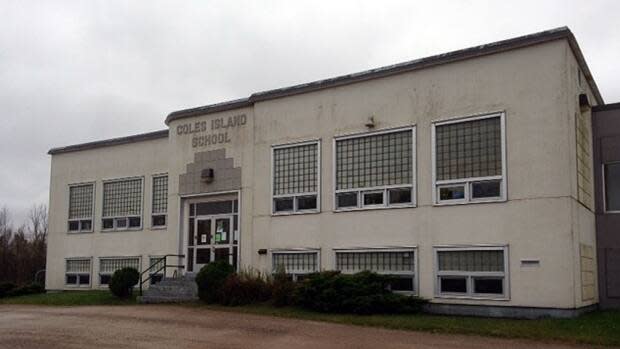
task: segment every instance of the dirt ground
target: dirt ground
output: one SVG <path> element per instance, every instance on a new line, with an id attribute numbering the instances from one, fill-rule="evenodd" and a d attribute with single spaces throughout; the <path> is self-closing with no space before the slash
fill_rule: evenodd
<path id="1" fill-rule="evenodd" d="M 578 348 L 578 346 L 468 336 L 434 334 L 418 332 L 399 331 L 260 316 L 207 310 L 198 308 L 168 305 L 130 306 L 51 307 L 16 305 L 0 305 L 0 348 L 170 348 L 287 348 L 414 348 L 418 349 L 435 348 L 483 349 L 488 348 L 516 349 L 521 348 Z"/>

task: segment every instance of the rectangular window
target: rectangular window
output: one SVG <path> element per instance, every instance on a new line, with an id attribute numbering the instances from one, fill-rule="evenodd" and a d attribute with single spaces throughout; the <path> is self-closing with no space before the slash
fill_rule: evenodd
<path id="1" fill-rule="evenodd" d="M 319 169 L 320 147 L 318 141 L 309 142 L 292 145 L 275 146 L 272 148 L 273 194 L 272 202 L 274 214 L 288 213 L 317 212 L 319 209 L 319 202 L 318 197 L 320 181 Z"/>
<path id="2" fill-rule="evenodd" d="M 507 293 L 507 262 L 506 258 L 507 249 L 503 247 L 496 247 L 488 248 L 436 248 L 437 272 L 437 291 L 438 295 L 492 298 L 507 298 Z"/>
<path id="3" fill-rule="evenodd" d="M 91 258 L 81 258 L 79 259 L 67 259 L 66 262 L 65 283 L 67 286 L 86 287 L 90 287 L 91 263 Z"/>
<path id="4" fill-rule="evenodd" d="M 140 257 L 113 257 L 107 258 L 99 258 L 99 274 L 100 280 L 99 284 L 103 286 L 108 284 L 111 277 L 115 271 L 126 267 L 130 267 L 135 269 L 139 272 L 141 271 L 140 264 Z"/>
<path id="5" fill-rule="evenodd" d="M 71 185 L 69 188 L 69 204 L 68 227 L 69 232 L 92 232 L 94 193 L 94 183 L 89 184 Z"/>
<path id="6" fill-rule="evenodd" d="M 127 179 L 104 182 L 103 187 L 103 201 L 102 226 L 104 230 L 118 230 L 137 229 L 141 228 L 142 210 L 142 178 Z"/>
<path id="7" fill-rule="evenodd" d="M 152 227 L 165 227 L 167 224 L 167 215 L 168 193 L 168 175 L 163 175 L 161 176 L 153 176 L 152 193 Z"/>
<path id="8" fill-rule="evenodd" d="M 286 274 L 290 276 L 293 281 L 297 281 L 302 279 L 304 275 L 305 275 L 319 271 L 319 264 L 318 251 L 302 251 L 284 251 L 272 252 L 272 270 L 275 274 L 282 268 Z"/>
<path id="9" fill-rule="evenodd" d="M 415 250 L 410 248 L 396 250 L 392 249 L 360 250 L 342 250 L 336 251 L 336 269 L 344 273 L 355 273 L 363 271 L 371 271 L 379 274 L 391 276 L 392 278 L 390 284 L 392 291 L 411 292 L 416 292 L 415 265 Z"/>
<path id="10" fill-rule="evenodd" d="M 615 163 L 604 164 L 603 173 L 604 171 L 604 190 L 605 212 L 620 212 L 620 161 Z"/>
<path id="11" fill-rule="evenodd" d="M 505 147 L 504 114 L 500 113 L 470 118 L 438 122 L 434 123 L 432 128 L 434 179 L 434 190 L 435 204 L 448 204 L 477 202 L 500 201 L 505 200 Z"/>
<path id="12" fill-rule="evenodd" d="M 335 204 L 336 210 L 345 210 L 365 208 L 380 208 L 400 206 L 414 206 L 415 148 L 415 128 L 403 129 L 377 132 L 361 135 L 339 137 L 335 139 Z"/>

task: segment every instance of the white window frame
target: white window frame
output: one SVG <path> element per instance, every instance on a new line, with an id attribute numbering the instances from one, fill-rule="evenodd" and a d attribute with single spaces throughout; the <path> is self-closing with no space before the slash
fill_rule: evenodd
<path id="1" fill-rule="evenodd" d="M 319 248 L 294 248 L 290 249 L 271 249 L 269 252 L 271 269 L 272 273 L 275 273 L 273 262 L 275 254 L 316 254 L 316 272 L 320 272 L 321 260 L 321 254 Z M 298 277 L 308 275 L 315 272 L 310 272 L 298 270 L 295 270 L 291 272 L 287 270 L 286 275 L 292 277 L 293 281 L 298 281 Z"/>
<path id="2" fill-rule="evenodd" d="M 507 199 L 507 188 L 506 145 L 506 133 L 505 112 L 500 112 L 480 114 L 471 116 L 459 117 L 446 120 L 434 121 L 431 127 L 431 144 L 432 190 L 433 205 L 437 206 L 461 204 L 498 202 L 505 202 Z M 500 117 L 501 141 L 501 149 L 502 171 L 501 175 L 481 177 L 473 177 L 448 180 L 436 180 L 436 127 L 444 125 L 453 124 L 485 119 Z M 487 198 L 473 198 L 472 184 L 484 181 L 500 181 L 500 196 Z M 446 187 L 459 186 L 461 185 L 465 187 L 464 199 L 444 200 L 440 200 L 439 189 Z"/>
<path id="3" fill-rule="evenodd" d="M 109 284 L 105 284 L 101 283 L 101 276 L 104 275 L 108 276 L 112 276 L 114 272 L 102 272 L 101 269 L 101 261 L 104 260 L 110 260 L 114 259 L 118 260 L 129 259 L 138 259 L 138 273 L 141 273 L 143 269 L 142 266 L 142 260 L 141 256 L 115 256 L 111 257 L 99 257 L 98 260 L 98 275 L 97 273 L 98 280 L 97 280 L 99 287 L 103 287 L 105 288 L 109 286 Z"/>
<path id="4" fill-rule="evenodd" d="M 92 257 L 72 257 L 70 258 L 65 258 L 65 264 L 64 283 L 65 287 L 76 288 L 90 288 L 93 282 L 92 277 L 92 271 L 93 267 L 92 262 Z M 84 260 L 88 260 L 89 264 L 89 269 L 88 273 L 89 279 L 89 284 L 80 284 L 79 279 L 80 275 L 87 275 L 83 272 L 67 272 L 67 262 L 77 260 L 81 261 Z M 71 284 L 67 283 L 67 275 L 76 275 L 76 284 Z"/>
<path id="5" fill-rule="evenodd" d="M 142 230 L 144 226 L 144 206 L 145 194 L 144 196 L 145 182 L 144 177 L 138 176 L 133 177 L 129 177 L 112 179 L 102 180 L 102 208 L 101 206 L 102 213 L 100 223 L 102 232 L 123 231 L 133 231 Z M 141 202 L 140 213 L 139 215 L 119 216 L 114 216 L 104 217 L 103 215 L 105 192 L 105 184 L 110 183 L 134 180 L 139 178 L 141 182 Z M 129 227 L 129 218 L 140 218 L 140 226 L 136 227 Z M 103 221 L 109 219 L 113 219 L 113 228 L 104 228 Z M 127 225 L 123 227 L 118 227 L 118 221 L 125 219 Z"/>
<path id="6" fill-rule="evenodd" d="M 448 298 L 461 299 L 484 300 L 496 300 L 505 301 L 510 300 L 510 279 L 509 262 L 510 258 L 508 245 L 444 245 L 433 247 L 434 261 L 434 278 L 435 298 Z M 439 271 L 439 252 L 446 251 L 503 251 L 504 261 L 504 272 L 478 272 L 456 271 Z M 503 294 L 482 294 L 474 292 L 474 279 L 477 278 L 503 278 Z M 467 293 L 442 293 L 441 288 L 440 281 L 442 277 L 447 277 L 466 278 Z"/>
<path id="7" fill-rule="evenodd" d="M 309 140 L 275 145 L 271 146 L 270 188 L 271 206 L 271 216 L 280 216 L 304 214 L 321 213 L 321 174 L 322 170 L 321 161 L 321 139 L 313 139 Z M 317 192 L 307 192 L 291 194 L 274 195 L 274 165 L 275 167 L 274 156 L 275 150 L 307 145 L 311 145 L 312 143 L 317 145 Z M 305 196 L 316 196 L 316 202 L 317 204 L 315 209 L 298 210 L 298 199 Z M 283 198 L 293 198 L 293 211 L 275 211 L 275 200 Z"/>
<path id="8" fill-rule="evenodd" d="M 337 259 L 337 253 L 356 253 L 379 252 L 409 252 L 414 254 L 413 259 L 414 257 L 413 283 L 414 291 L 393 291 L 394 293 L 398 293 L 410 295 L 419 295 L 419 255 L 417 246 L 390 246 L 386 247 L 361 247 L 339 248 L 333 248 L 333 262 L 334 270 L 338 270 Z M 400 276 L 411 276 L 412 273 L 400 271 L 391 272 L 377 271 L 372 271 L 381 275 L 402 277 Z M 354 274 L 355 272 L 340 270 L 339 271 L 344 274 Z"/>
<path id="9" fill-rule="evenodd" d="M 337 136 L 333 138 L 332 153 L 332 175 L 333 181 L 332 185 L 333 195 L 333 212 L 342 212 L 357 211 L 379 209 L 402 208 L 412 208 L 417 206 L 417 193 L 416 189 L 417 179 L 417 170 L 416 155 L 417 151 L 416 136 L 416 125 L 385 129 L 374 131 Z M 412 137 L 412 147 L 411 151 L 412 161 L 412 184 L 394 185 L 348 189 L 336 189 L 337 183 L 336 158 L 337 150 L 337 142 L 343 140 L 355 138 L 361 138 L 378 135 L 401 132 L 404 131 L 411 131 Z M 402 189 L 410 188 L 411 192 L 411 202 L 391 204 L 389 202 L 389 190 L 394 189 Z M 337 195 L 342 193 L 356 193 L 357 197 L 357 206 L 345 207 L 338 207 Z M 383 191 L 383 205 L 369 205 L 365 206 L 363 203 L 363 197 L 365 193 L 377 192 L 378 191 Z"/>
<path id="10" fill-rule="evenodd" d="M 70 211 L 69 213 L 71 202 L 71 197 L 70 195 L 72 187 L 77 187 L 82 186 L 91 185 L 93 189 L 92 200 L 91 217 L 82 217 L 74 219 L 67 219 L 67 232 L 71 234 L 90 233 L 94 231 L 95 217 L 95 211 L 96 189 L 96 182 L 86 182 L 80 183 L 69 184 L 69 188 L 68 195 L 69 193 L 67 212 L 67 217 L 69 217 Z M 91 220 L 91 225 L 90 229 L 82 229 L 82 222 L 87 220 Z M 72 222 L 78 222 L 79 230 L 69 230 L 69 224 Z"/>
<path id="11" fill-rule="evenodd" d="M 604 213 L 607 214 L 620 214 L 620 210 L 608 210 L 607 207 L 607 199 L 606 186 L 607 186 L 605 174 L 605 167 L 608 165 L 619 165 L 620 161 L 611 161 L 609 162 L 604 163 L 601 165 L 602 187 L 602 194 Z"/>
<path id="12" fill-rule="evenodd" d="M 155 195 L 154 188 L 154 182 L 156 178 L 167 177 L 167 190 L 169 190 L 169 185 L 170 185 L 168 173 L 163 173 L 159 174 L 151 175 L 151 219 L 149 223 L 152 230 L 161 229 L 166 229 L 168 224 L 168 213 L 167 215 L 168 210 L 166 210 L 166 213 L 153 213 L 153 207 L 154 193 Z M 156 216 L 164 216 L 166 224 L 162 225 L 153 225 L 153 218 Z M 168 197 L 165 199 L 168 200 Z"/>

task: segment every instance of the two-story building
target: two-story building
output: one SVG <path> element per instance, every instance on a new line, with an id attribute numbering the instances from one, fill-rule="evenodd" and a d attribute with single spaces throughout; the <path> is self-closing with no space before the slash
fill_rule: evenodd
<path id="1" fill-rule="evenodd" d="M 592 150 L 591 107 L 604 103 L 575 39 L 566 27 L 348 75 L 254 94 L 247 98 L 170 113 L 166 119 L 167 129 L 157 132 L 51 149 L 52 156 L 46 289 L 54 290 L 105 288 L 113 271 L 125 265 L 145 271 L 160 255 L 183 254 L 184 273 L 193 273 L 211 261 L 225 259 L 238 268 L 249 267 L 269 272 L 282 265 L 295 280 L 318 270 L 339 270 L 348 274 L 366 269 L 398 277 L 391 288 L 429 299 L 437 312 L 513 316 L 573 316 L 598 304 Z"/>

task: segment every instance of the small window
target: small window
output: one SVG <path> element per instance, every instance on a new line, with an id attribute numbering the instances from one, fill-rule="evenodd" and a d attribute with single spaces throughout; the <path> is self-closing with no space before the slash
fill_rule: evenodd
<path id="1" fill-rule="evenodd" d="M 612 163 L 604 164 L 604 178 L 605 210 L 608 212 L 620 212 L 620 162 Z"/>
<path id="2" fill-rule="evenodd" d="M 506 298 L 506 263 L 506 249 L 501 247 L 493 248 L 446 248 L 436 249 L 437 271 L 437 291 L 439 295 L 447 295 L 489 298 Z"/>
<path id="3" fill-rule="evenodd" d="M 412 206 L 414 202 L 413 197 L 415 170 L 415 127 L 393 130 L 375 132 L 352 136 L 337 137 L 335 141 L 335 208 L 345 210 L 371 208 L 386 208 L 394 206 Z"/>
<path id="4" fill-rule="evenodd" d="M 152 226 L 155 227 L 164 227 L 167 225 L 166 220 L 167 216 L 165 215 L 153 215 L 152 218 Z"/>
<path id="5" fill-rule="evenodd" d="M 367 270 L 391 277 L 390 280 L 390 287 L 391 291 L 407 292 L 411 293 L 416 291 L 415 284 L 415 251 L 411 249 L 396 250 L 392 249 L 377 249 L 375 250 L 342 250 L 336 251 L 336 269 L 344 273 L 356 273 Z"/>
<path id="6" fill-rule="evenodd" d="M 272 150 L 272 170 L 273 174 L 272 183 L 272 190 L 273 214 L 318 211 L 319 175 L 319 155 L 320 149 L 318 141 L 309 142 L 290 145 L 273 146 Z"/>
<path id="7" fill-rule="evenodd" d="M 112 219 L 103 219 L 102 222 L 102 228 L 105 229 L 113 229 L 114 225 L 114 220 Z"/>
<path id="8" fill-rule="evenodd" d="M 161 175 L 159 176 L 154 176 L 152 186 L 152 227 L 166 227 L 166 220 L 168 197 L 168 175 Z"/>
<path id="9" fill-rule="evenodd" d="M 272 253 L 272 269 L 273 273 L 276 273 L 282 269 L 293 281 L 301 281 L 304 276 L 319 271 L 318 261 L 318 251 L 279 251 Z"/>
<path id="10" fill-rule="evenodd" d="M 67 286 L 80 287 L 90 287 L 91 259 L 89 258 L 84 258 L 82 259 L 68 259 L 65 261 L 66 265 L 65 278 L 65 283 Z"/>
<path id="11" fill-rule="evenodd" d="M 472 202 L 505 201 L 505 180 L 504 155 L 505 151 L 504 126 L 504 113 L 499 113 L 465 119 L 442 121 L 433 124 L 432 129 L 434 147 L 432 156 L 434 169 L 433 173 L 435 204 L 455 204 Z"/>
<path id="12" fill-rule="evenodd" d="M 69 209 L 68 232 L 92 232 L 92 227 L 94 186 L 93 182 L 88 184 L 74 185 L 69 186 Z"/>
<path id="13" fill-rule="evenodd" d="M 115 271 L 126 267 L 130 267 L 135 269 L 139 272 L 141 271 L 140 262 L 140 257 L 105 257 L 99 259 L 99 284 L 102 286 L 108 285 L 112 275 Z"/>

